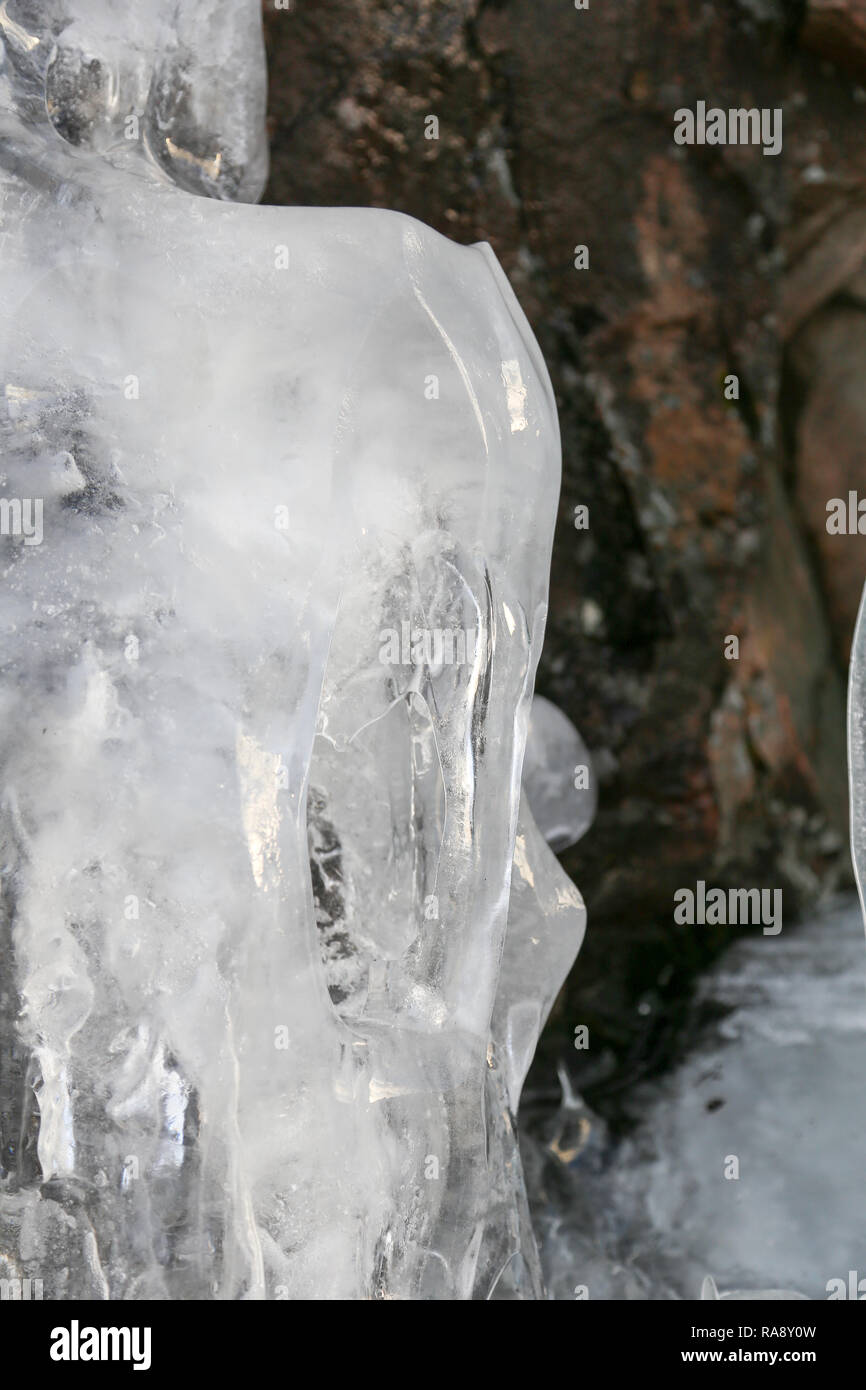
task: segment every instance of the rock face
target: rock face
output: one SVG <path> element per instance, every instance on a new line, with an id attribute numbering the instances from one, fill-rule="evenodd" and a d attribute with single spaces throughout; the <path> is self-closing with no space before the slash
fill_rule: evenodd
<path id="1" fill-rule="evenodd" d="M 866 4 L 861 0 L 808 0 L 802 34 L 804 44 L 849 71 L 862 73 L 866 67 Z"/>
<path id="2" fill-rule="evenodd" d="M 586 736 L 600 780 L 598 818 L 591 834 L 563 861 L 586 893 L 591 922 L 582 968 L 562 1020 L 593 1022 L 615 1049 L 630 1047 L 634 1000 L 651 986 L 656 1002 L 676 997 L 680 978 L 719 944 L 711 928 L 684 936 L 672 924 L 672 892 L 695 879 L 783 887 L 787 912 L 845 879 L 844 665 L 866 563 L 866 541 L 826 532 L 827 500 L 866 486 L 866 418 L 862 389 L 866 361 L 866 8 L 861 0 L 740 0 L 727 6 L 671 6 L 655 0 L 574 8 L 557 0 L 322 0 L 286 11 L 267 6 L 272 172 L 265 202 L 371 204 L 404 209 L 461 241 L 490 240 L 517 290 L 551 369 L 563 431 L 564 468 L 547 640 L 538 683 Z M 673 141 L 674 111 L 707 106 L 781 109 L 785 137 L 777 158 L 754 145 L 678 146 Z M 650 1017 L 643 1052 L 653 1052 L 661 1038 Z M 739 637 L 739 659 L 724 655 L 728 636 Z"/>

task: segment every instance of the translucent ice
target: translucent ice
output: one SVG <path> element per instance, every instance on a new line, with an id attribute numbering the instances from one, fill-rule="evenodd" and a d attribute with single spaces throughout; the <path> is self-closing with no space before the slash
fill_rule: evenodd
<path id="1" fill-rule="evenodd" d="M 489 247 L 462 248 L 395 212 L 241 207 L 264 183 L 263 71 L 257 3 L 5 2 L 0 8 L 0 290 L 2 923 L 0 1256 L 7 1274 L 43 1278 L 46 1297 L 534 1297 L 541 1287 L 513 1125 L 521 1084 L 544 1018 L 581 941 L 584 909 L 520 800 L 521 764 L 540 644 L 559 474 L 559 439 L 550 383 L 532 333 Z"/>
<path id="2" fill-rule="evenodd" d="M 852 858 L 862 911 L 866 920 L 866 587 L 864 587 L 850 654 L 848 695 L 849 820 Z"/>
<path id="3" fill-rule="evenodd" d="M 539 829 L 554 850 L 560 852 L 574 844 L 582 837 L 594 819 L 597 800 L 595 775 L 590 755 L 577 729 L 557 707 L 543 697 L 536 695 L 532 703 L 523 772 L 523 789 Z"/>

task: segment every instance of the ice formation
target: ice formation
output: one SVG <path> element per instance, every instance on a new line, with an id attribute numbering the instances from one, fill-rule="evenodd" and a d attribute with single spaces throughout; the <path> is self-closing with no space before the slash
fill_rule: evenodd
<path id="1" fill-rule="evenodd" d="M 584 908 L 520 799 L 521 764 L 543 626 L 560 460 L 555 406 L 540 349 L 489 246 L 460 247 L 393 211 L 254 207 L 265 177 L 263 60 L 258 1 L 5 0 L 0 6 L 0 449 L 0 628 L 0 856 L 2 907 L 0 1274 L 43 1279 L 46 1298 L 521 1298 L 542 1290 L 513 1124 L 521 1086 L 544 1017 L 581 942 Z"/>
<path id="2" fill-rule="evenodd" d="M 852 859 L 864 921 L 866 921 L 866 587 L 864 587 L 852 642 L 849 669 L 848 698 L 848 758 L 850 835 Z"/>
<path id="3" fill-rule="evenodd" d="M 556 852 L 561 852 L 579 841 L 594 820 L 597 801 L 596 777 L 591 756 L 576 728 L 558 708 L 544 697 L 537 695 L 533 698 L 522 777 L 523 790 L 537 825 L 547 841 Z"/>

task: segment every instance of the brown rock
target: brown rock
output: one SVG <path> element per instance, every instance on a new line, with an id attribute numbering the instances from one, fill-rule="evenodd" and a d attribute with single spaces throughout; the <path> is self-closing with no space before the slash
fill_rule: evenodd
<path id="1" fill-rule="evenodd" d="M 866 0 L 808 0 L 801 40 L 804 46 L 849 70 L 866 75 Z"/>

